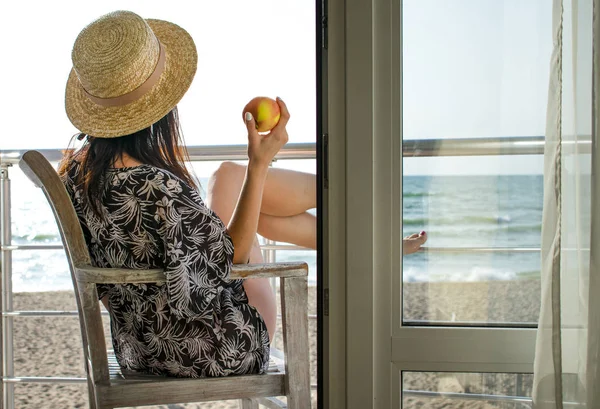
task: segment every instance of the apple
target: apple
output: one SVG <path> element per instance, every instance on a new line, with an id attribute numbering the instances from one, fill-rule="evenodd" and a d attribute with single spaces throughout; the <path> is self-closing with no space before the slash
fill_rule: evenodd
<path id="1" fill-rule="evenodd" d="M 245 106 L 242 115 L 243 113 L 243 118 L 246 112 L 250 112 L 254 118 L 256 126 L 258 132 L 267 132 L 277 125 L 280 118 L 280 109 L 276 100 L 268 97 L 255 97 Z"/>

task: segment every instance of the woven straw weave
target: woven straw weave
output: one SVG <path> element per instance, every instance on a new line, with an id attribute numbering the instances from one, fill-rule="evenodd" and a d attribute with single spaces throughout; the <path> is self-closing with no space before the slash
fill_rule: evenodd
<path id="1" fill-rule="evenodd" d="M 172 23 L 160 20 L 145 20 L 134 13 L 126 11 L 117 11 L 103 16 L 83 29 L 75 41 L 72 53 L 73 67 L 67 82 L 65 103 L 67 114 L 74 126 L 82 132 L 95 137 L 116 137 L 130 134 L 147 127 L 159 120 L 177 105 L 191 84 L 197 68 L 197 52 L 191 36 L 182 28 Z M 118 106 L 103 106 L 93 101 L 88 94 L 98 98 L 114 98 L 132 92 L 146 81 L 154 71 L 158 61 L 160 47 L 164 47 L 165 57 L 164 69 L 154 87 L 133 102 Z"/>

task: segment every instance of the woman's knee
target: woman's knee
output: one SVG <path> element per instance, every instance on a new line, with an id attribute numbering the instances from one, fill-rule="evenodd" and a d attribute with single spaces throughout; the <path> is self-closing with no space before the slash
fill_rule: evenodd
<path id="1" fill-rule="evenodd" d="M 220 185 L 230 186 L 233 184 L 238 184 L 241 186 L 245 172 L 245 166 L 233 162 L 227 161 L 223 161 L 219 166 L 215 172 L 213 172 L 209 179 L 209 188 Z"/>
<path id="2" fill-rule="evenodd" d="M 245 167 L 232 162 L 226 162 L 221 163 L 216 171 L 210 176 L 207 187 L 206 203 L 212 209 L 222 218 L 228 219 L 237 201 L 243 182 L 245 171 Z"/>

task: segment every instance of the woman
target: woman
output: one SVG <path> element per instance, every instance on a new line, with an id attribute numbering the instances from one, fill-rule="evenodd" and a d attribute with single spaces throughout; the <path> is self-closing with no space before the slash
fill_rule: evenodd
<path id="1" fill-rule="evenodd" d="M 306 210 L 315 207 L 316 189 L 313 175 L 268 168 L 274 156 L 287 141 L 288 110 L 280 98 L 281 120 L 267 136 L 258 135 L 252 114 L 245 114 L 248 137 L 248 165 L 244 167 L 225 162 L 209 182 L 207 206 L 200 197 L 194 179 L 185 166 L 187 155 L 179 126 L 176 106 L 189 87 L 196 71 L 197 55 L 193 41 L 187 32 L 174 24 L 159 20 L 145 20 L 132 12 L 118 11 L 103 16 L 83 29 L 75 41 L 72 54 L 73 66 L 66 88 L 66 110 L 69 118 L 79 131 L 84 145 L 64 160 L 59 171 L 79 217 L 92 260 L 100 267 L 164 268 L 167 283 L 138 285 L 98 285 L 98 291 L 110 314 L 113 345 L 119 363 L 124 369 L 184 377 L 221 376 L 232 374 L 263 373 L 268 365 L 270 340 L 274 336 L 276 313 L 274 296 L 266 279 L 232 280 L 228 278 L 232 263 L 261 262 L 262 258 L 256 237 L 257 231 L 269 237 L 315 248 L 315 220 Z"/>

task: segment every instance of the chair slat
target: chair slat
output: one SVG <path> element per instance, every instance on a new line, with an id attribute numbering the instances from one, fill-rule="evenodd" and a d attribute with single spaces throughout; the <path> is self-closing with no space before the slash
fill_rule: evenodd
<path id="1" fill-rule="evenodd" d="M 269 409 L 286 409 L 288 408 L 287 403 L 277 398 L 273 397 L 270 397 L 266 398 L 258 398 L 256 399 L 259 405 L 261 405 L 266 408 Z"/>
<path id="2" fill-rule="evenodd" d="M 123 371 L 118 363 L 113 351 L 108 351 L 108 365 L 111 382 L 116 383 L 120 381 L 151 381 L 157 379 L 179 379 L 177 378 L 170 378 L 162 376 L 131 371 Z M 284 365 L 282 360 L 272 357 L 269 359 L 269 366 L 267 372 L 269 374 L 284 374 Z"/>
<path id="3" fill-rule="evenodd" d="M 232 376 L 227 377 L 194 379 L 184 378 L 156 377 L 151 380 L 135 381 L 126 380 L 113 382 L 109 385 L 97 385 L 99 406 L 110 408 L 122 406 L 141 406 L 159 403 L 164 405 L 169 404 L 189 402 L 199 402 L 230 399 L 237 399 L 270 396 L 285 396 L 285 374 L 275 374 Z"/>
<path id="4" fill-rule="evenodd" d="M 100 268 L 87 265 L 85 266 L 75 266 L 75 273 L 79 283 L 113 284 L 122 283 L 152 283 L 165 282 L 164 270 L 158 269 L 141 270 L 121 268 Z M 230 275 L 230 279 L 263 278 L 281 278 L 304 277 L 308 275 L 308 265 L 304 262 L 292 262 L 286 263 L 269 264 L 271 263 L 233 265 Z"/>

